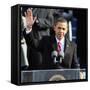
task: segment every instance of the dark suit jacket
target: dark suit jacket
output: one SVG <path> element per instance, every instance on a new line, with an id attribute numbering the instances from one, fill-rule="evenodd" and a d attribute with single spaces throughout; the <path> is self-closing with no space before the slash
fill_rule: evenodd
<path id="1" fill-rule="evenodd" d="M 70 42 L 67 38 L 65 41 L 65 45 L 64 52 L 65 54 L 64 59 L 61 64 L 56 64 L 54 63 L 52 58 L 51 55 L 52 51 L 56 49 L 57 47 L 57 43 L 55 37 L 56 36 L 46 36 L 41 39 L 43 40 L 39 40 L 39 41 L 33 37 L 33 32 L 28 33 L 30 34 L 25 34 L 25 37 L 28 47 L 33 49 L 35 52 L 39 51 L 42 55 L 42 61 L 41 65 L 42 65 L 41 69 L 48 69 L 52 68 L 50 69 L 61 68 L 79 68 L 79 64 L 77 58 L 76 44 L 72 42 Z M 35 56 L 32 56 L 34 61 L 37 61 L 37 56 L 33 55 Z M 30 54 L 29 52 L 28 54 Z"/>

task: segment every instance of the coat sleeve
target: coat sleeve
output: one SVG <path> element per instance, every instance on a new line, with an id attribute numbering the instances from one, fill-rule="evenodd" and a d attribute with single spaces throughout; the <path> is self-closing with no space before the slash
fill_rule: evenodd
<path id="1" fill-rule="evenodd" d="M 23 32 L 24 37 L 26 41 L 27 46 L 32 48 L 38 51 L 42 51 L 43 49 L 42 50 L 43 46 L 42 44 L 43 42 L 42 41 L 44 40 L 39 40 L 35 38 L 33 34 L 33 30 L 29 33 L 27 34 L 25 30 Z"/>

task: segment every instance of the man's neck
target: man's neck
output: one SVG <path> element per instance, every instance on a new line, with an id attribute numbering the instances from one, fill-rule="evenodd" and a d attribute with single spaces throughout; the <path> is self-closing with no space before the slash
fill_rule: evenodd
<path id="1" fill-rule="evenodd" d="M 59 39 L 55 36 L 57 42 L 62 42 L 63 43 L 65 39 L 64 37 L 61 39 Z"/>

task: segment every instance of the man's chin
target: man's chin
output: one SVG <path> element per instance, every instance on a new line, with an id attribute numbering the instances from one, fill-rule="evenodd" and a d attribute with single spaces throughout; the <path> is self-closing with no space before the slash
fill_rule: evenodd
<path id="1" fill-rule="evenodd" d="M 64 37 L 58 37 L 59 41 L 60 40 Z"/>
<path id="2" fill-rule="evenodd" d="M 58 39 L 60 40 L 65 36 L 58 36 Z"/>

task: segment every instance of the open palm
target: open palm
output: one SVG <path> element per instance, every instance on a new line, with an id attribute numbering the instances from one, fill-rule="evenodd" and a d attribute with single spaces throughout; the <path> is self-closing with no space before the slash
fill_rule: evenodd
<path id="1" fill-rule="evenodd" d="M 36 19 L 36 17 L 33 17 L 33 14 L 31 9 L 30 8 L 28 9 L 27 10 L 25 13 L 26 22 L 27 28 L 30 28 L 28 29 L 32 28 L 33 25 Z"/>

